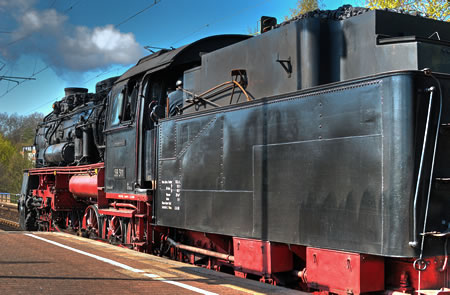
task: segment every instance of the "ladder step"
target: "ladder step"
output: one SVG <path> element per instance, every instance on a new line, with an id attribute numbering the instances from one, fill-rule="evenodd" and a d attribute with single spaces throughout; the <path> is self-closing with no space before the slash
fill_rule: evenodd
<path id="1" fill-rule="evenodd" d="M 450 123 L 443 123 L 440 125 L 440 129 L 441 133 L 446 134 L 450 134 Z"/>
<path id="2" fill-rule="evenodd" d="M 450 176 L 449 178 L 445 177 L 440 177 L 442 178 L 435 178 L 433 182 L 433 186 L 437 189 L 444 190 L 450 190 Z"/>

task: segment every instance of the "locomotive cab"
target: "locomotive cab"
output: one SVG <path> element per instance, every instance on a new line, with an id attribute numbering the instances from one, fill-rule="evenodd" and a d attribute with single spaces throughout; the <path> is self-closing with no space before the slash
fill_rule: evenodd
<path id="1" fill-rule="evenodd" d="M 180 89 L 182 84 L 178 83 L 187 70 L 198 67 L 201 63 L 201 55 L 249 38 L 249 36 L 237 35 L 224 35 L 206 38 L 174 50 L 162 50 L 151 55 L 143 58 L 132 68 L 121 76 L 114 85 L 109 97 L 106 123 L 105 128 L 106 143 L 105 170 L 105 191 L 107 195 L 126 192 L 130 194 L 146 194 L 147 190 L 154 189 L 155 181 L 155 143 L 157 134 L 155 130 L 159 120 L 163 119 L 169 115 L 179 114 L 185 95 Z M 178 108 L 172 104 L 176 101 Z"/>

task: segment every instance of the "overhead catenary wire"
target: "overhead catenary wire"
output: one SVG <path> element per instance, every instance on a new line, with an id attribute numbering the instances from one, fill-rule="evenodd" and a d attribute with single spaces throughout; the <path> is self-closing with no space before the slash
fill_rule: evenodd
<path id="1" fill-rule="evenodd" d="M 29 37 L 34 33 L 32 32 L 8 43 L 3 47 L 7 47 L 25 39 Z M 8 87 L 8 88 L 4 93 L 0 95 L 0 99 L 9 93 L 14 89 L 20 85 L 27 81 L 28 80 L 22 80 L 22 81 L 18 83 L 18 84 L 11 88 Z M 49 68 L 48 64 L 40 70 L 36 72 L 34 68 L 33 73 L 31 77 L 33 77 L 41 73 Z M 79 0 L 74 3 L 64 10 L 64 13 L 66 13 L 73 9 L 81 0 Z M 57 0 L 55 0 L 50 7 L 51 8 L 53 7 L 56 1 Z M 4 64 L 0 69 L 1 70 L 6 65 L 4 62 Z M 36 62 L 35 65 L 36 67 Z"/>
<path id="2" fill-rule="evenodd" d="M 161 2 L 161 0 L 154 0 L 154 2 L 150 5 L 142 9 L 130 16 L 125 19 L 119 23 L 113 26 L 116 28 L 124 24 L 140 14 L 144 12 L 157 4 Z M 96 78 L 97 78 L 103 75 L 115 71 L 113 70 L 106 70 L 102 72 L 98 74 L 97 74 L 92 77 L 81 83 L 82 86 Z"/>
<path id="3" fill-rule="evenodd" d="M 249 6 L 245 8 L 240 10 L 233 14 L 219 19 L 213 22 L 205 24 L 198 29 L 192 32 L 180 39 L 179 39 L 171 44 L 175 44 L 185 39 L 203 29 L 206 28 L 230 18 L 243 13 L 248 10 L 260 6 L 272 0 L 265 0 L 260 2 L 256 5 Z M 128 22 L 137 16 L 141 14 L 157 4 L 161 2 L 161 0 L 154 0 L 154 2 L 133 14 L 122 21 L 113 26 L 116 28 Z M 115 70 L 106 70 L 84 81 L 81 85 L 84 85 L 92 80 Z M 66 11 L 70 10 L 82 0 L 79 0 L 69 7 Z M 8 93 L 17 86 L 12 87 L 14 88 L 8 90 L 7 93 L 0 95 L 0 98 Z M 36 74 L 40 73 L 48 68 L 48 65 L 47 67 L 37 72 Z M 48 101 L 46 104 L 50 102 L 55 100 Z"/>
<path id="4" fill-rule="evenodd" d="M 12 91 L 14 89 L 20 85 L 30 80 L 23 80 L 11 88 L 8 88 L 4 93 L 0 95 L 0 98 L 4 97 L 6 95 Z M 34 77 L 39 74 L 43 72 L 49 68 L 49 66 L 48 65 L 43 68 L 30 76 L 33 77 Z"/>
<path id="5" fill-rule="evenodd" d="M 61 97 L 57 97 L 53 99 L 52 99 L 41 104 L 35 107 L 26 113 L 27 115 L 32 113 L 45 106 L 58 100 Z M 112 69 L 112 70 L 98 74 L 80 84 L 83 85 L 84 85 L 94 79 L 100 77 L 100 76 L 117 70 L 118 69 Z M 42 70 L 35 73 L 37 74 L 40 72 L 42 72 Z M 48 66 L 47 67 L 48 69 Z"/>
<path id="6" fill-rule="evenodd" d="M 100 72 L 100 73 L 93 76 L 81 83 L 80 85 L 83 86 L 94 79 L 104 75 L 112 72 L 117 71 L 117 69 L 113 69 L 115 68 L 112 69 L 103 71 L 104 72 Z"/>
<path id="7" fill-rule="evenodd" d="M 181 38 L 170 44 L 170 47 L 186 39 L 200 31 L 211 26 L 215 24 L 231 18 L 243 13 L 243 12 L 247 11 L 256 7 L 258 7 L 272 0 L 264 0 L 258 3 L 259 4 L 249 6 L 243 9 L 239 10 L 233 14 L 218 19 L 210 23 L 205 24 L 201 26 L 197 29 Z"/>
<path id="8" fill-rule="evenodd" d="M 134 18 L 140 14 L 153 7 L 157 4 L 161 2 L 161 0 L 154 0 L 154 2 L 150 5 L 142 9 L 130 16 L 125 19 L 119 23 L 113 26 L 116 28 L 117 28 L 122 25 Z M 82 85 L 84 85 L 89 82 L 96 78 L 97 78 L 105 74 L 114 71 L 112 70 L 106 70 L 90 78 L 81 84 Z"/>
<path id="9" fill-rule="evenodd" d="M 34 34 L 34 32 L 31 32 L 18 38 L 2 46 L 4 47 L 8 47 L 21 41 L 28 38 Z M 66 13 L 73 9 L 81 0 L 79 0 L 72 4 L 67 8 L 62 12 L 65 13 Z"/>
<path id="10" fill-rule="evenodd" d="M 140 10 L 122 21 L 114 26 L 116 28 L 124 24 L 152 7 L 161 2 L 161 0 L 154 0 L 154 2 L 150 5 Z M 83 86 L 94 79 L 111 72 L 116 71 L 116 69 L 111 69 L 113 70 L 106 70 L 92 77 L 81 83 L 82 87 Z M 55 99 L 50 100 L 35 108 L 28 112 L 27 114 L 29 114 L 52 102 L 56 101 L 59 98 L 55 98 Z M 18 84 L 1 95 L 0 94 L 0 98 L 4 96 L 8 93 L 13 89 L 18 86 Z M 45 68 L 32 75 L 36 75 L 49 68 L 49 66 L 46 66 Z M 66 11 L 70 10 L 77 4 L 82 0 L 80 0 L 68 8 Z M 22 80 L 22 82 L 20 84 L 24 82 Z"/>
<path id="11" fill-rule="evenodd" d="M 44 103 L 34 108 L 26 113 L 26 115 L 27 115 L 31 114 L 40 109 L 40 108 L 45 106 L 58 100 L 60 98 L 58 97 L 55 98 L 51 100 L 47 101 Z"/>
<path id="12" fill-rule="evenodd" d="M 64 10 L 63 13 L 66 13 L 73 9 L 75 6 L 81 2 L 81 0 L 79 0 L 77 1 L 69 6 L 69 7 Z"/>
<path id="13" fill-rule="evenodd" d="M 150 5 L 146 7 L 132 15 L 127 18 L 114 26 L 117 28 L 122 25 L 129 21 L 135 17 L 149 9 L 154 6 L 160 2 L 162 1 L 160 0 L 154 0 L 154 2 Z"/>
<path id="14" fill-rule="evenodd" d="M 193 32 L 192 32 L 180 39 L 172 43 L 169 47 L 169 48 L 173 48 L 172 44 L 173 45 L 187 38 L 201 30 L 205 28 L 225 20 L 240 14 L 250 9 L 257 7 L 270 1 L 272 0 L 265 0 L 263 1 L 262 1 L 256 5 L 250 6 L 246 8 L 242 9 L 235 13 L 229 16 L 221 18 L 213 22 L 206 24 L 202 26 L 198 29 Z M 152 4 L 148 6 L 121 22 L 114 26 L 117 27 L 127 22 L 131 19 L 162 1 L 160 0 L 155 0 Z M 104 74 L 106 74 L 106 71 L 105 71 L 89 79 L 82 84 L 83 85 L 88 82 Z"/>

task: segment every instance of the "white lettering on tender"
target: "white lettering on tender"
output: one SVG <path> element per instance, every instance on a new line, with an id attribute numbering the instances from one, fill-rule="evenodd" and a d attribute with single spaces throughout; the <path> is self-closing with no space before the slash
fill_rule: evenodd
<path id="1" fill-rule="evenodd" d="M 161 181 L 162 187 L 162 191 L 165 195 L 161 201 L 161 209 L 168 210 L 177 210 L 177 211 L 181 210 L 181 193 L 182 185 L 180 180 L 163 180 Z"/>

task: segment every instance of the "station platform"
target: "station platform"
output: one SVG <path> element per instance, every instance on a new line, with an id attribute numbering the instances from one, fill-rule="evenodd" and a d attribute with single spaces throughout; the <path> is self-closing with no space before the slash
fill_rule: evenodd
<path id="1" fill-rule="evenodd" d="M 0 282 L 2 294 L 206 294 L 210 295 L 217 294 L 307 294 L 293 290 L 244 279 L 206 269 L 111 245 L 63 233 L 53 233 L 8 231 L 0 231 Z"/>

